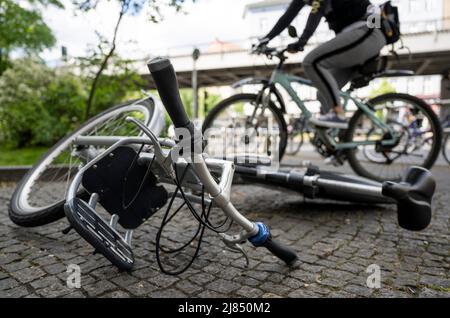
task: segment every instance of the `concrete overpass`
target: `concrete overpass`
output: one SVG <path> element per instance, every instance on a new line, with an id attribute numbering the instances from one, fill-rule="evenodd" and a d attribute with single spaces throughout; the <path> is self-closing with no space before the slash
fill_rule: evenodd
<path id="1" fill-rule="evenodd" d="M 388 68 L 412 70 L 418 75 L 442 75 L 441 92 L 441 100 L 450 101 L 450 18 L 435 22 L 438 27 L 433 30 L 404 34 L 402 38 L 404 45 L 407 49 L 400 49 L 401 44 L 396 45 L 398 56 L 392 56 L 389 52 L 390 47 L 386 47 L 381 54 L 389 56 Z M 268 77 L 273 70 L 276 60 L 269 61 L 265 56 L 257 56 L 249 54 L 249 49 L 256 40 L 247 40 L 229 43 L 215 43 L 212 50 L 204 45 L 200 58 L 196 63 L 198 87 L 209 87 L 226 86 L 238 80 L 249 76 Z M 180 87 L 185 88 L 192 88 L 193 61 L 192 56 L 193 47 L 185 48 L 186 54 L 168 54 L 171 59 L 178 76 Z M 304 56 L 321 42 L 313 42 L 306 47 L 303 53 L 292 55 L 286 63 L 285 70 L 294 74 L 303 75 L 302 61 Z M 154 89 L 154 85 L 145 63 L 147 59 L 136 62 L 143 77 L 148 79 L 149 87 Z M 285 45 L 293 40 L 288 38 L 283 38 L 279 41 Z M 441 110 L 441 116 L 450 113 L 450 107 Z M 324 39 L 323 35 L 315 38 Z M 450 104 L 444 103 L 444 106 L 450 106 Z"/>
<path id="2" fill-rule="evenodd" d="M 203 52 L 197 62 L 198 78 L 198 83 L 200 87 L 228 85 L 237 80 L 247 76 L 269 76 L 277 59 L 270 61 L 266 57 L 250 55 L 249 51 L 252 41 L 248 40 L 234 43 L 230 48 L 229 43 L 223 45 L 223 50 L 217 49 L 212 52 Z M 397 57 L 389 56 L 389 68 L 396 68 L 412 70 L 418 75 L 447 74 L 450 68 L 450 27 L 439 30 L 403 35 L 404 46 L 410 49 L 411 54 L 405 49 L 400 49 Z M 177 73 L 181 87 L 192 87 L 193 60 L 189 50 L 188 54 L 169 55 Z M 319 43 L 314 43 L 305 47 L 305 52 L 299 54 L 291 55 L 286 64 L 286 70 L 301 75 L 303 71 L 301 64 L 303 57 Z M 138 63 L 140 72 L 144 77 L 149 78 L 150 86 L 154 88 L 144 61 Z M 387 46 L 382 54 L 389 55 Z M 282 42 L 289 43 L 291 39 L 283 39 Z"/>

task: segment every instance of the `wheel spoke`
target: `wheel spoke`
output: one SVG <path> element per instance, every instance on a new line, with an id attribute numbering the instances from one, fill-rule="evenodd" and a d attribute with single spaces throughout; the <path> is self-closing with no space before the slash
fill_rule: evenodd
<path id="1" fill-rule="evenodd" d="M 397 179 L 401 177 L 406 167 L 411 164 L 415 165 L 424 166 L 432 155 L 435 148 L 437 131 L 430 113 L 432 109 L 425 109 L 426 105 L 416 102 L 414 97 L 398 94 L 391 94 L 383 98 L 379 98 L 377 103 L 374 103 L 374 107 L 376 116 L 396 131 L 399 137 L 395 145 L 391 146 L 382 146 L 381 152 L 373 146 L 360 146 L 359 151 L 354 153 L 358 161 L 357 165 L 363 170 L 364 174 L 378 180 Z M 364 113 L 358 112 L 360 117 L 352 132 L 353 140 L 388 140 Z M 381 153 L 386 153 L 386 159 Z"/>
<path id="2" fill-rule="evenodd" d="M 51 154 L 47 154 L 48 159 L 43 161 L 41 165 L 36 167 L 32 176 L 25 184 L 23 191 L 19 196 L 19 200 L 22 210 L 31 212 L 51 206 L 64 200 L 69 185 L 77 171 L 79 166 L 83 163 L 79 158 L 74 156 L 72 141 L 79 135 L 92 136 L 114 136 L 118 134 L 125 136 L 134 136 L 140 134 L 139 130 L 125 122 L 125 116 L 135 116 L 140 119 L 144 118 L 147 123 L 151 112 L 147 106 L 141 105 L 128 105 L 117 109 L 113 109 L 97 119 L 93 120 L 84 126 L 73 135 L 69 136 L 66 142 L 62 142 L 60 146 L 55 148 Z M 91 146 L 85 151 L 94 151 L 98 156 L 104 149 L 104 147 L 95 147 Z"/>

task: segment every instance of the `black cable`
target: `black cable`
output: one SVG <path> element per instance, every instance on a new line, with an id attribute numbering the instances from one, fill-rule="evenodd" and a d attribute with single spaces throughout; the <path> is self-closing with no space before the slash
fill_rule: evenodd
<path id="1" fill-rule="evenodd" d="M 161 251 L 165 252 L 163 253 L 172 254 L 178 252 L 189 246 L 195 239 L 198 235 L 201 229 L 201 225 L 199 222 L 199 226 L 197 228 L 196 232 L 192 238 L 186 243 L 180 247 L 179 248 L 171 249 L 167 249 L 163 247 L 160 247 Z M 173 218 L 181 209 L 181 208 L 185 206 L 186 204 L 184 201 L 177 209 L 167 220 L 163 225 L 164 226 L 168 224 Z"/>
<path id="2" fill-rule="evenodd" d="M 181 188 L 178 182 L 178 177 L 177 179 L 177 188 L 172 197 L 162 221 L 161 226 L 157 234 L 155 243 L 156 247 L 156 257 L 158 265 L 162 272 L 169 275 L 178 275 L 182 273 L 188 269 L 192 264 L 198 255 L 203 238 L 205 227 L 204 223 L 199 224 L 200 231 L 197 231 L 193 238 L 186 244 L 181 248 L 176 249 L 180 251 L 188 245 L 199 235 L 198 243 L 193 256 L 186 266 L 177 271 L 170 271 L 164 268 L 160 259 L 160 252 L 162 249 L 160 245 L 160 241 L 163 229 L 168 222 L 167 218 L 170 210 L 173 204 L 175 198 L 178 192 Z M 182 174 L 181 183 L 184 179 L 185 175 L 189 167 L 186 167 Z M 210 217 L 209 216 L 211 210 L 212 204 L 209 204 L 208 210 L 206 213 L 206 217 Z M 185 200 L 185 202 L 188 206 L 190 211 L 192 207 L 189 201 Z M 177 213 L 181 210 L 180 206 L 175 213 L 169 218 L 171 219 Z M 202 209 L 202 215 L 205 214 L 205 206 L 203 204 Z M 204 196 L 204 191 L 202 191 L 202 196 Z M 183 193 L 182 195 L 185 199 L 185 197 Z"/>
<path id="3" fill-rule="evenodd" d="M 189 209 L 192 214 L 196 220 L 206 227 L 212 231 L 216 233 L 224 233 L 224 231 L 219 231 L 212 226 L 208 221 L 208 218 L 204 221 L 197 213 L 190 202 L 186 197 L 184 191 L 181 186 L 182 181 L 181 183 L 179 180 L 177 170 L 175 166 L 175 171 L 176 183 L 177 187 L 179 190 Z M 187 166 L 184 171 L 186 172 L 190 165 L 187 165 Z"/>
<path id="4" fill-rule="evenodd" d="M 205 193 L 203 184 L 202 189 L 201 201 L 202 211 L 200 215 L 199 215 L 186 195 L 182 187 L 182 184 L 186 176 L 187 171 L 192 167 L 188 164 L 183 171 L 180 179 L 176 165 L 174 165 L 176 190 L 172 195 L 171 199 L 162 220 L 161 225 L 157 233 L 155 242 L 157 263 L 162 272 L 169 275 L 178 275 L 186 271 L 193 263 L 197 257 L 202 243 L 205 230 L 207 228 L 216 233 L 223 233 L 228 231 L 233 224 L 232 218 L 225 231 L 218 231 L 231 219 L 227 216 L 223 222 L 218 225 L 214 225 L 209 221 L 212 205 L 211 201 L 209 205 L 205 204 Z M 190 212 L 199 223 L 196 231 L 191 239 L 180 247 L 172 249 L 165 248 L 161 246 L 161 239 L 164 228 L 181 210 L 186 205 Z M 198 237 L 198 242 L 193 255 L 189 262 L 181 269 L 173 271 L 167 270 L 163 265 L 160 258 L 160 253 L 163 252 L 168 254 L 180 252 L 189 246 Z M 169 215 L 178 192 L 180 193 L 184 201 L 169 217 Z M 217 178 L 213 177 L 217 183 Z"/>

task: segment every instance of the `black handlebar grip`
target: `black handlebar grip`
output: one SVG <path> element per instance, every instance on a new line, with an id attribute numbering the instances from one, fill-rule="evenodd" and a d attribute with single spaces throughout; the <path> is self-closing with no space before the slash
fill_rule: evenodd
<path id="1" fill-rule="evenodd" d="M 169 59 L 159 57 L 149 61 L 147 65 L 156 85 L 158 91 L 162 101 L 172 121 L 176 128 L 186 127 L 190 126 L 190 121 L 187 115 L 180 97 L 178 83 L 174 69 Z"/>
<path id="2" fill-rule="evenodd" d="M 280 259 L 284 261 L 287 265 L 291 265 L 297 260 L 297 256 L 296 253 L 289 248 L 280 244 L 276 242 L 275 242 L 270 236 L 262 246 L 266 247 L 271 253 Z"/>

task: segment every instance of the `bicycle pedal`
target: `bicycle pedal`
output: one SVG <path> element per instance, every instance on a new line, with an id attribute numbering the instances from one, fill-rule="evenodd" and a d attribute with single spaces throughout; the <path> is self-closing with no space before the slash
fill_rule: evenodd
<path id="1" fill-rule="evenodd" d="M 134 256 L 131 247 L 117 231 L 113 228 L 87 203 L 79 198 L 75 198 L 65 204 L 65 213 L 70 223 L 79 235 L 85 239 L 95 249 L 94 253 L 99 253 L 106 257 L 112 264 L 122 270 L 131 270 L 134 263 Z"/>

